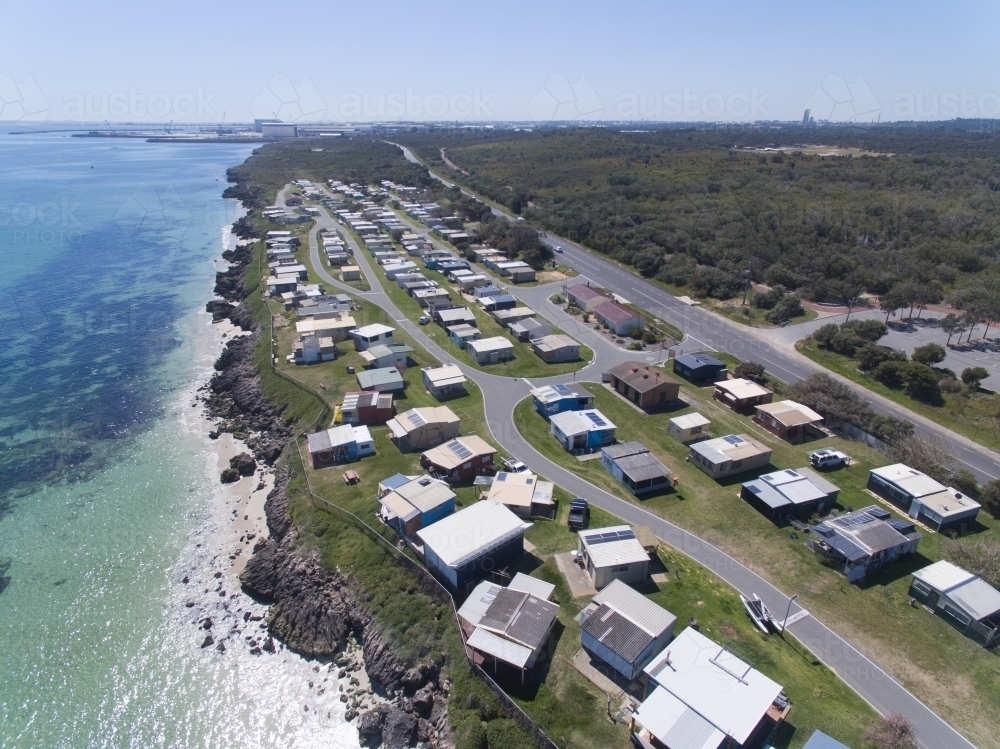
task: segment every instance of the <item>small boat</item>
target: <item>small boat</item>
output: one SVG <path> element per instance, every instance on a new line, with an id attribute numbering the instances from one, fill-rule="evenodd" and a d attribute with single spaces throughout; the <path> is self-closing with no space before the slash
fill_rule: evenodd
<path id="1" fill-rule="evenodd" d="M 774 620 L 770 612 L 757 594 L 753 594 L 752 598 L 748 599 L 741 594 L 740 597 L 749 616 L 764 634 L 770 634 L 772 628 L 776 631 L 781 631 L 781 625 Z"/>

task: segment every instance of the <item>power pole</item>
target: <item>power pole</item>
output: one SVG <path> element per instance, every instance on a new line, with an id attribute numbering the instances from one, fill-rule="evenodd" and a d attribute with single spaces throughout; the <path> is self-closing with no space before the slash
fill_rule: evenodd
<path id="1" fill-rule="evenodd" d="M 751 272 L 750 267 L 744 270 L 745 285 L 743 298 L 741 306 L 746 306 L 746 300 L 751 281 Z"/>

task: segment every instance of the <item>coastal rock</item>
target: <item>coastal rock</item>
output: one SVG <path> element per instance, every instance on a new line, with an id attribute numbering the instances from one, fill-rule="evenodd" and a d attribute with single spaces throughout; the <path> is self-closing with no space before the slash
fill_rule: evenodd
<path id="1" fill-rule="evenodd" d="M 244 477 L 251 476 L 256 472 L 257 466 L 253 456 L 246 452 L 242 452 L 231 458 L 229 464 L 232 469 L 236 470 L 239 475 Z"/>
<path id="2" fill-rule="evenodd" d="M 214 644 L 214 639 L 211 635 L 207 635 L 201 645 L 201 648 L 206 648 Z"/>
<path id="3" fill-rule="evenodd" d="M 220 475 L 220 481 L 224 484 L 234 483 L 239 480 L 239 475 L 238 471 L 232 468 L 225 468 Z"/>
<path id="4" fill-rule="evenodd" d="M 213 322 L 218 322 L 228 318 L 235 306 L 229 302 L 222 300 L 211 300 L 206 305 L 206 311 L 213 315 Z"/>
<path id="5" fill-rule="evenodd" d="M 403 749 L 413 745 L 417 726 L 417 718 L 395 707 L 387 717 L 382 729 L 383 746 L 387 749 Z"/>
<path id="6" fill-rule="evenodd" d="M 286 492 L 285 488 L 290 477 L 290 471 L 283 466 L 276 469 L 274 485 L 272 489 L 268 494 L 264 504 L 264 510 L 268 528 L 272 536 L 278 540 L 282 539 L 288 531 L 291 525 L 291 519 L 288 513 L 289 498 Z"/>
<path id="7" fill-rule="evenodd" d="M 366 739 L 376 737 L 381 739 L 382 733 L 382 728 L 384 717 L 380 714 L 378 710 L 371 710 L 361 714 L 358 718 L 356 726 L 361 738 Z"/>
<path id="8" fill-rule="evenodd" d="M 434 692 L 429 686 L 425 686 L 416 692 L 412 698 L 411 703 L 415 711 L 425 718 L 429 716 L 434 705 Z"/>

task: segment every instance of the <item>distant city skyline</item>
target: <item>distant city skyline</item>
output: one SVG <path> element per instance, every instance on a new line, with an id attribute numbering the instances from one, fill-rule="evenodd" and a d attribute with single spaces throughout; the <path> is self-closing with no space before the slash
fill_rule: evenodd
<path id="1" fill-rule="evenodd" d="M 892 1 L 875 6 L 854 0 L 824 8 L 780 2 L 752 6 L 731 2 L 709 2 L 690 7 L 641 2 L 622 8 L 590 2 L 556 7 L 517 2 L 495 7 L 446 2 L 427 9 L 393 1 L 376 7 L 343 3 L 296 9 L 255 3 L 198 4 L 185 0 L 173 4 L 112 8 L 99 3 L 83 6 L 59 0 L 0 7 L 0 25 L 6 32 L 0 54 L 0 122 L 245 122 L 258 118 L 277 118 L 289 122 L 444 121 L 800 121 L 807 107 L 816 121 L 878 121 L 1000 118 L 999 52 L 993 38 L 1000 25 L 1000 5 L 972 0 L 948 5 Z"/>

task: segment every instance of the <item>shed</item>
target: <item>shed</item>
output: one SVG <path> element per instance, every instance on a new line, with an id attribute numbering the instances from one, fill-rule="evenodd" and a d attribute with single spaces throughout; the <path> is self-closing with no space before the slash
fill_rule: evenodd
<path id="1" fill-rule="evenodd" d="M 466 324 L 474 327 L 477 323 L 475 315 L 470 309 L 463 307 L 462 308 L 440 309 L 435 309 L 433 314 L 435 321 L 446 328 L 452 326 Z"/>
<path id="2" fill-rule="evenodd" d="M 993 647 L 1000 639 L 1000 593 L 979 577 L 945 560 L 941 560 L 914 573 L 909 595 L 952 626 L 983 647 Z"/>
<path id="3" fill-rule="evenodd" d="M 617 335 L 622 336 L 628 335 L 630 331 L 637 328 L 641 330 L 645 327 L 645 322 L 641 315 L 622 305 L 612 301 L 606 301 L 594 307 L 594 313 L 599 322 L 605 325 Z"/>
<path id="4" fill-rule="evenodd" d="M 367 349 L 371 346 L 380 344 L 389 345 L 393 344 L 393 335 L 395 328 L 382 324 L 377 323 L 358 328 L 351 331 L 351 335 L 354 340 L 356 350 L 362 351 Z"/>
<path id="5" fill-rule="evenodd" d="M 672 638 L 677 617 L 635 590 L 621 580 L 615 579 L 602 589 L 580 613 L 581 643 L 584 649 L 609 665 L 629 682 L 635 679 L 654 656 L 661 652 Z"/>
<path id="6" fill-rule="evenodd" d="M 671 472 L 640 443 L 633 441 L 606 446 L 602 449 L 601 460 L 602 464 L 612 475 L 617 480 L 626 486 L 635 495 L 669 488 L 671 484 L 670 478 Z"/>
<path id="7" fill-rule="evenodd" d="M 566 411 L 552 415 L 550 419 L 550 431 L 564 448 L 569 452 L 580 451 L 591 451 L 614 442 L 616 426 L 599 411 L 595 409 L 586 409 L 579 411 Z"/>
<path id="8" fill-rule="evenodd" d="M 711 422 L 700 413 L 696 412 L 668 419 L 668 434 L 683 443 L 687 443 L 711 436 L 707 429 Z"/>
<path id="9" fill-rule="evenodd" d="M 421 456 L 420 464 L 434 476 L 452 483 L 470 481 L 476 476 L 486 473 L 490 474 L 495 470 L 494 459 L 497 450 L 475 434 L 470 436 L 461 436 L 426 451 Z"/>
<path id="10" fill-rule="evenodd" d="M 784 522 L 790 517 L 806 519 L 812 516 L 825 514 L 836 502 L 839 488 L 809 468 L 804 467 L 795 469 L 786 469 L 766 474 L 742 484 L 740 497 L 773 522 Z"/>
<path id="11" fill-rule="evenodd" d="M 392 392 L 404 390 L 406 384 L 400 371 L 394 366 L 379 368 L 358 372 L 356 376 L 360 389 L 366 391 L 375 390 L 381 392 Z"/>
<path id="12" fill-rule="evenodd" d="M 622 525 L 581 531 L 578 537 L 578 548 L 595 588 L 600 590 L 614 580 L 620 580 L 626 583 L 639 583 L 645 581 L 649 574 L 650 557 L 630 526 Z"/>
<path id="13" fill-rule="evenodd" d="M 526 472 L 518 473 L 500 472 L 495 477 L 485 498 L 488 501 L 497 502 L 504 505 L 513 512 L 522 517 L 535 517 L 550 518 L 554 516 L 555 509 L 554 494 L 554 483 L 539 479 L 536 475 Z"/>
<path id="14" fill-rule="evenodd" d="M 553 363 L 576 361 L 580 359 L 580 344 L 568 335 L 554 334 L 536 338 L 530 342 L 533 350 L 544 362 Z"/>
<path id="15" fill-rule="evenodd" d="M 620 395 L 644 409 L 654 408 L 677 400 L 679 396 L 680 384 L 652 365 L 635 361 L 626 361 L 609 370 L 611 387 Z"/>
<path id="16" fill-rule="evenodd" d="M 369 364 L 377 368 L 405 366 L 409 363 L 409 355 L 415 350 L 407 344 L 400 343 L 388 345 L 378 344 L 360 352 L 360 356 Z"/>
<path id="17" fill-rule="evenodd" d="M 547 385 L 531 390 L 534 407 L 541 415 L 548 419 L 555 414 L 567 411 L 576 411 L 591 408 L 595 397 L 580 385 L 572 385 L 558 384 L 556 385 Z"/>
<path id="18" fill-rule="evenodd" d="M 919 520 L 939 532 L 954 528 L 960 529 L 976 520 L 981 505 L 970 497 L 950 487 L 945 486 L 923 473 L 903 464 L 895 464 L 871 470 L 867 484 L 867 488 L 893 502 L 911 517 Z"/>
<path id="19" fill-rule="evenodd" d="M 550 335 L 553 329 L 551 325 L 544 323 L 533 317 L 529 317 L 509 324 L 509 329 L 512 335 L 518 340 L 523 342 L 540 338 Z"/>
<path id="20" fill-rule="evenodd" d="M 504 328 L 508 328 L 514 323 L 531 318 L 536 314 L 534 310 L 525 306 L 508 309 L 493 310 L 491 313 L 494 319 Z"/>
<path id="21" fill-rule="evenodd" d="M 417 536 L 424 546 L 424 560 L 428 568 L 455 590 L 467 590 L 467 585 L 478 581 L 488 573 L 502 568 L 522 555 L 524 533 L 532 524 L 524 522 L 503 505 L 492 502 L 477 502 L 417 532 Z"/>
<path id="22" fill-rule="evenodd" d="M 753 382 L 743 378 L 725 380 L 715 383 L 715 391 L 713 397 L 728 406 L 735 411 L 745 410 L 772 401 L 773 393 Z"/>
<path id="23" fill-rule="evenodd" d="M 822 416 L 806 406 L 790 400 L 760 404 L 755 408 L 754 422 L 782 438 L 794 443 L 798 443 L 804 440 L 823 420 Z"/>
<path id="24" fill-rule="evenodd" d="M 736 435 L 733 434 L 692 444 L 689 450 L 689 458 L 699 469 L 717 480 L 766 466 L 770 461 L 772 453 L 770 449 L 745 434 Z"/>
<path id="25" fill-rule="evenodd" d="M 482 339 L 482 333 L 475 326 L 468 324 L 461 324 L 457 325 L 452 325 L 447 327 L 449 339 L 459 348 L 464 349 L 468 341 L 477 340 Z"/>
<path id="26" fill-rule="evenodd" d="M 465 349 L 478 364 L 489 364 L 507 361 L 514 359 L 514 346 L 509 340 L 501 336 L 467 341 Z"/>
<path id="27" fill-rule="evenodd" d="M 345 392 L 340 409 L 341 417 L 345 422 L 353 424 L 383 424 L 394 415 L 393 397 L 391 393 L 372 392 Z"/>
<path id="28" fill-rule="evenodd" d="M 647 682 L 646 699 L 634 712 L 635 723 L 664 746 L 718 749 L 727 739 L 735 746 L 760 746 L 783 715 L 773 707 L 783 688 L 733 653 L 689 626 L 643 669 L 643 677 Z M 697 739 L 697 743 L 686 743 Z"/>
<path id="29" fill-rule="evenodd" d="M 501 294 L 496 296 L 485 296 L 480 298 L 479 302 L 482 308 L 487 312 L 494 312 L 500 310 L 511 309 L 517 306 L 517 300 L 514 296 L 507 294 Z"/>
<path id="30" fill-rule="evenodd" d="M 844 744 L 834 739 L 823 732 L 817 729 L 812 734 L 802 749 L 851 749 Z"/>
<path id="31" fill-rule="evenodd" d="M 341 267 L 341 280 L 345 282 L 354 281 L 361 281 L 361 270 L 359 266 L 353 265 L 345 265 Z M 333 264 L 332 259 L 330 264 Z"/>
<path id="32" fill-rule="evenodd" d="M 418 476 L 402 482 L 394 482 L 391 488 L 379 493 L 380 513 L 383 520 L 401 535 L 412 538 L 418 530 L 439 520 L 454 511 L 456 496 L 446 483 L 428 476 Z"/>
<path id="33" fill-rule="evenodd" d="M 707 354 L 700 353 L 678 355 L 673 361 L 673 369 L 674 373 L 694 383 L 700 384 L 705 383 L 714 383 L 725 379 L 727 368 L 725 363 Z"/>
<path id="34" fill-rule="evenodd" d="M 458 366 L 453 364 L 447 364 L 436 367 L 422 368 L 422 380 L 425 386 L 434 397 L 439 398 L 449 395 L 464 393 L 467 379 Z"/>
<path id="35" fill-rule="evenodd" d="M 408 452 L 419 449 L 426 449 L 458 437 L 460 421 L 451 409 L 445 406 L 416 408 L 403 412 L 387 422 L 391 438 L 401 452 Z"/>
<path id="36" fill-rule="evenodd" d="M 367 426 L 340 425 L 308 436 L 307 443 L 311 464 L 314 469 L 329 465 L 353 461 L 375 453 L 373 439 Z"/>

